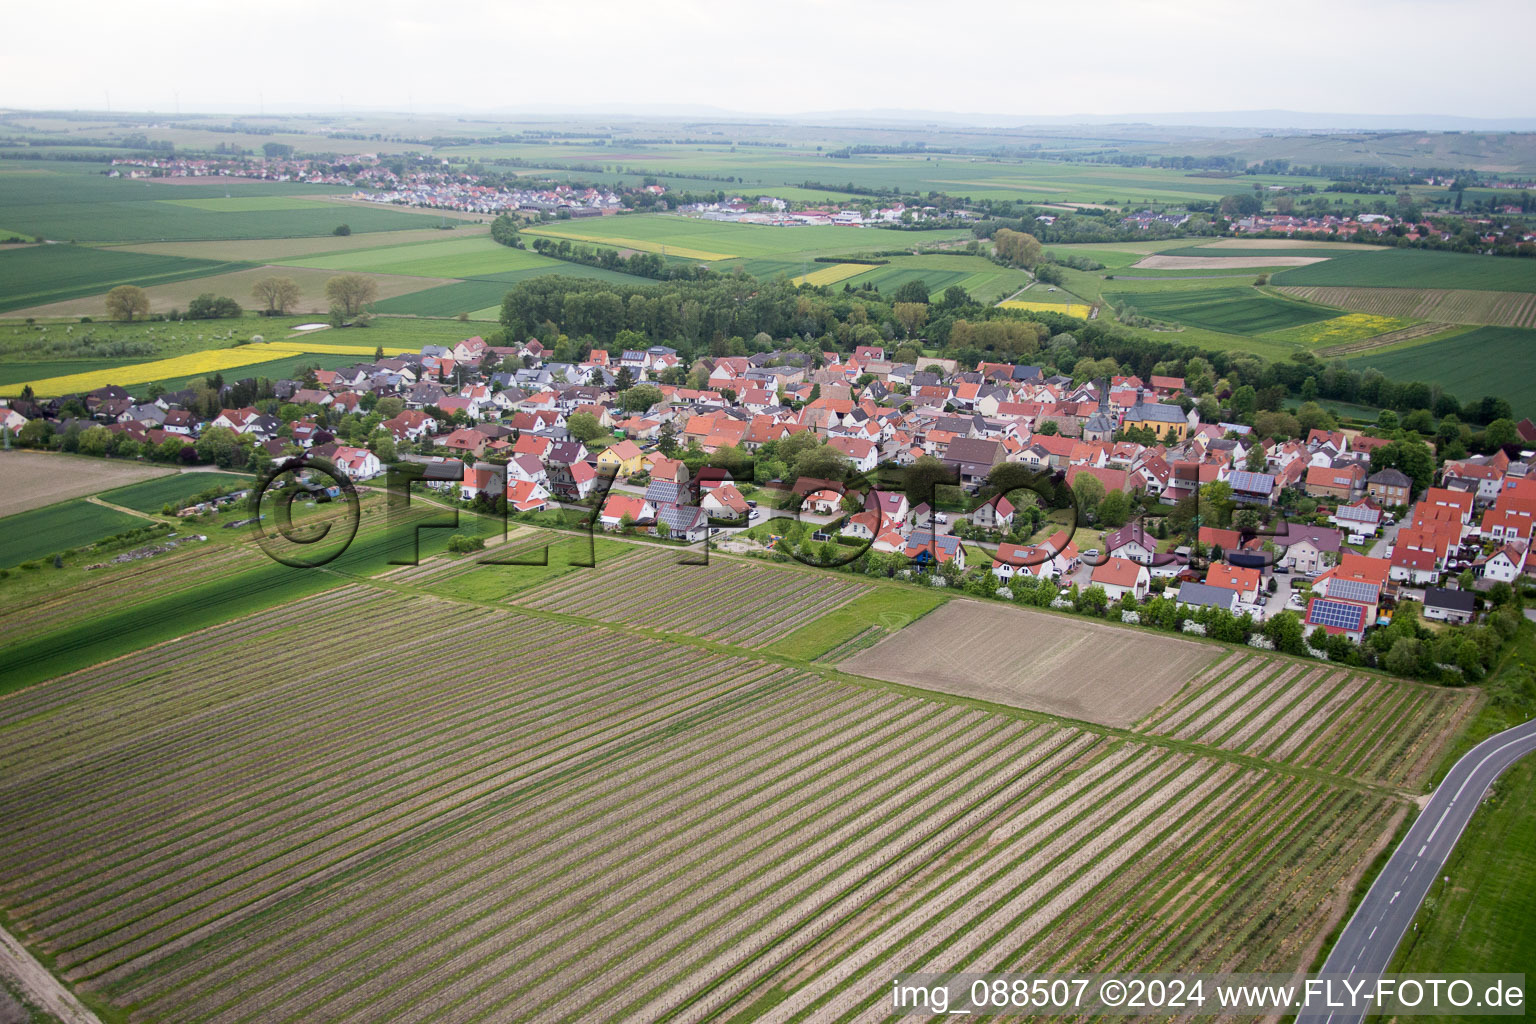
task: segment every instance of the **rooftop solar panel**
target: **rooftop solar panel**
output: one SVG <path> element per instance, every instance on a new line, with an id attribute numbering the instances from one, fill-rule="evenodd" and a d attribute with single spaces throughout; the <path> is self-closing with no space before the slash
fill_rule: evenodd
<path id="1" fill-rule="evenodd" d="M 1379 589 L 1376 584 L 1357 580 L 1335 578 L 1328 582 L 1327 593 L 1328 597 L 1371 604 L 1378 600 Z"/>
<path id="2" fill-rule="evenodd" d="M 1315 599 L 1312 605 L 1308 617 L 1310 623 L 1354 631 L 1360 629 L 1366 609 L 1360 606 L 1319 599 Z"/>

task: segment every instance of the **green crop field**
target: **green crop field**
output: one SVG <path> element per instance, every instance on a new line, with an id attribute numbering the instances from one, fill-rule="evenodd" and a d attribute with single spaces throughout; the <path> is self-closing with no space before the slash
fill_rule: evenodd
<path id="1" fill-rule="evenodd" d="M 298 210 L 313 210 L 322 204 L 314 200 L 287 196 L 232 196 L 227 197 L 193 198 L 166 198 L 158 201 L 182 207 L 221 213 Z"/>
<path id="2" fill-rule="evenodd" d="M 10 567 L 94 542 L 114 534 L 146 525 L 143 519 L 80 499 L 76 499 L 0 519 L 0 568 Z"/>
<path id="3" fill-rule="evenodd" d="M 243 269 L 246 264 L 117 251 L 66 245 L 43 245 L 0 252 L 0 310 L 11 310 L 97 294 L 122 284 L 146 287 Z"/>
<path id="4" fill-rule="evenodd" d="M 1536 292 L 1536 260 L 1508 258 L 1408 249 L 1391 249 L 1380 252 L 1354 252 L 1337 255 L 1327 261 L 1277 272 L 1272 277 L 1273 284 L 1288 286 L 1378 286 L 1400 288 L 1457 289 L 1489 291 Z"/>
<path id="5" fill-rule="evenodd" d="M 272 182 L 233 182 L 210 185 L 191 185 L 105 177 L 98 165 L 42 162 L 27 173 L 7 173 L 0 191 L 0 221 L 16 232 L 58 240 L 107 241 L 111 242 L 254 238 L 327 235 L 344 222 L 355 232 L 428 228 L 437 218 L 397 209 L 335 204 L 316 199 L 295 207 L 296 197 L 350 192 L 347 188 Z M 258 204 L 257 209 L 243 208 L 234 200 L 275 199 L 284 205 Z M 188 201 L 213 201 L 215 208 L 199 208 Z"/>
<path id="6" fill-rule="evenodd" d="M 150 361 L 154 357 L 110 358 L 91 359 L 25 360 L 7 360 L 0 363 L 0 386 L 58 376 L 109 369 Z"/>
<path id="7" fill-rule="evenodd" d="M 214 488 L 235 489 L 250 485 L 252 477 L 220 472 L 191 472 L 171 475 L 113 489 L 98 495 L 102 500 L 145 513 L 159 513 L 166 503 L 186 500 Z"/>
<path id="8" fill-rule="evenodd" d="M 1030 276 L 1023 271 L 1001 266 L 982 256 L 945 256 L 928 255 L 891 257 L 888 263 L 848 279 L 847 283 L 856 289 L 870 283 L 888 297 L 905 282 L 921 280 L 933 296 L 952 286 L 963 287 L 977 302 L 990 303 L 1012 294 L 1030 282 Z"/>
<path id="9" fill-rule="evenodd" d="M 1376 368 L 1392 379 L 1437 384 L 1464 402 L 1489 395 L 1507 398 L 1517 416 L 1536 416 L 1536 330 L 1499 327 L 1482 327 L 1449 338 L 1380 352 L 1367 352 L 1346 362 L 1351 369 Z"/>
<path id="10" fill-rule="evenodd" d="M 1133 292 L 1117 291 L 1104 293 L 1105 299 L 1114 304 L 1126 302 L 1143 315 L 1159 320 L 1188 324 L 1230 334 L 1256 334 L 1323 320 L 1338 315 L 1335 311 L 1269 296 L 1250 287 L 1220 287 L 1191 290 L 1154 290 Z"/>
<path id="11" fill-rule="evenodd" d="M 651 251 L 679 249 L 709 253 L 718 258 L 768 258 L 793 259 L 806 256 L 831 255 L 907 247 L 915 240 L 902 233 L 855 227 L 816 225 L 782 227 L 721 222 L 664 214 L 642 214 L 555 222 L 528 229 L 525 233 L 625 249 L 632 242 L 642 243 Z M 965 231 L 923 231 L 920 241 L 927 244 L 970 237 Z"/>
<path id="12" fill-rule="evenodd" d="M 483 277 L 555 264 L 560 262 L 534 253 L 497 244 L 485 235 L 422 243 L 285 260 L 286 265 L 332 270 L 384 273 L 443 278 Z"/>

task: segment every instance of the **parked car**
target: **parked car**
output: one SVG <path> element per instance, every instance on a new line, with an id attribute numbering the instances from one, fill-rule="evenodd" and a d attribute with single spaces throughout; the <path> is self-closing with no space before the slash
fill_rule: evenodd
<path id="1" fill-rule="evenodd" d="M 1274 574 L 1281 575 L 1288 575 L 1292 572 L 1290 568 L 1277 562 L 1272 568 Z"/>
<path id="2" fill-rule="evenodd" d="M 760 517 L 760 511 L 753 509 L 755 510 L 750 511 L 748 516 L 749 520 L 756 519 Z"/>
<path id="3" fill-rule="evenodd" d="M 754 500 L 748 499 L 746 503 L 751 508 L 756 508 L 758 503 Z"/>
<path id="4" fill-rule="evenodd" d="M 948 524 L 948 518 L 946 514 L 942 513 L 936 513 L 933 515 L 933 519 L 936 523 L 943 524 Z"/>

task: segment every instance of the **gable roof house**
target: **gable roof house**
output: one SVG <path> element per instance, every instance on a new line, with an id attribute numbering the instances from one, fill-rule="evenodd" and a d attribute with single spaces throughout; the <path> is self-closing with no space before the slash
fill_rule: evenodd
<path id="1" fill-rule="evenodd" d="M 1150 584 L 1150 574 L 1146 566 L 1124 558 L 1109 558 L 1092 569 L 1091 584 L 1102 587 L 1111 602 L 1119 601 L 1127 594 L 1133 594 L 1138 601 L 1146 598 Z"/>
<path id="2" fill-rule="evenodd" d="M 997 440 L 984 438 L 956 437 L 949 444 L 943 456 L 944 464 L 956 467 L 962 488 L 974 491 L 983 485 L 992 468 L 1003 461 L 1004 448 Z"/>
<path id="3" fill-rule="evenodd" d="M 1107 556 L 1127 559 L 1143 565 L 1150 565 L 1156 553 L 1156 541 L 1148 535 L 1139 518 L 1104 536 L 1104 551 Z"/>

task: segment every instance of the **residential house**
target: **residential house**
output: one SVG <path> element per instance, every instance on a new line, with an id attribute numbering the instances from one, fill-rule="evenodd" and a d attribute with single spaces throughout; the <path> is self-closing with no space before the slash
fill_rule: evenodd
<path id="1" fill-rule="evenodd" d="M 964 546 L 957 537 L 950 535 L 936 535 L 927 531 L 914 531 L 908 539 L 903 553 L 918 567 L 947 564 L 953 562 L 962 572 L 966 567 L 966 554 Z"/>
<path id="2" fill-rule="evenodd" d="M 1119 601 L 1127 595 L 1133 595 L 1138 601 L 1146 599 L 1150 585 L 1150 574 L 1146 566 L 1125 558 L 1110 558 L 1094 567 L 1091 577 L 1091 584 L 1102 587 L 1111 602 Z"/>
<path id="3" fill-rule="evenodd" d="M 617 529 L 626 515 L 633 524 L 649 524 L 655 520 L 656 506 L 643 497 L 615 491 L 609 494 L 600 512 L 599 521 L 601 526 L 609 530 Z"/>
<path id="4" fill-rule="evenodd" d="M 1468 591 L 1452 590 L 1434 587 L 1426 589 L 1423 607 L 1424 618 L 1433 620 L 1464 624 L 1470 623 L 1475 615 L 1475 595 Z"/>
<path id="5" fill-rule="evenodd" d="M 976 528 L 992 531 L 1006 531 L 1012 528 L 1016 510 L 1004 494 L 997 494 L 983 503 L 969 515 L 972 523 Z"/>
<path id="6" fill-rule="evenodd" d="M 1411 503 L 1412 491 L 1412 479 L 1396 468 L 1388 467 L 1369 476 L 1367 480 L 1367 493 L 1372 500 L 1382 507 L 1405 506 Z"/>
<path id="7" fill-rule="evenodd" d="M 1356 501 L 1364 493 L 1366 473 L 1360 464 L 1313 465 L 1307 470 L 1305 488 L 1307 494 L 1314 497 L 1334 499 L 1342 503 Z"/>
<path id="8" fill-rule="evenodd" d="M 1176 600 L 1179 605 L 1195 608 L 1215 608 L 1236 614 L 1238 607 L 1238 592 L 1231 588 L 1189 581 L 1185 581 L 1180 585 Z"/>
<path id="9" fill-rule="evenodd" d="M 507 490 L 506 474 L 506 466 L 492 463 L 478 462 L 465 469 L 463 479 L 460 486 L 460 496 L 466 499 L 472 499 L 483 496 L 489 497 L 504 496 Z"/>
<path id="10" fill-rule="evenodd" d="M 1205 585 L 1231 590 L 1236 594 L 1240 602 L 1246 604 L 1256 604 L 1259 600 L 1262 588 L 1262 573 L 1257 569 L 1238 566 L 1218 561 L 1211 564 L 1207 571 Z"/>
<path id="11" fill-rule="evenodd" d="M 1107 556 L 1127 559 L 1143 565 L 1150 565 L 1155 558 L 1157 541 L 1147 533 L 1141 520 L 1137 519 L 1104 536 L 1104 551 Z"/>
<path id="12" fill-rule="evenodd" d="M 508 506 L 515 512 L 526 512 L 543 511 L 550 506 L 550 493 L 540 484 L 533 480 L 510 480 L 506 488 L 506 498 Z"/>
<path id="13" fill-rule="evenodd" d="M 707 535 L 709 527 L 708 516 L 701 507 L 666 503 L 658 506 L 655 513 L 656 525 L 656 532 L 662 533 L 665 526 L 665 535 L 671 538 L 692 542 L 704 539 Z"/>
<path id="14" fill-rule="evenodd" d="M 632 441 L 624 439 L 599 451 L 596 457 L 597 468 L 603 472 L 611 472 L 620 477 L 628 477 L 644 471 L 643 451 Z"/>

